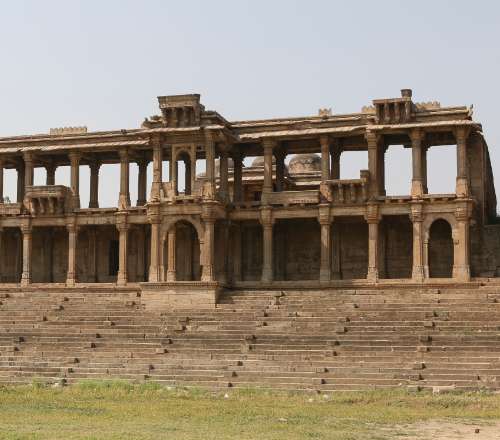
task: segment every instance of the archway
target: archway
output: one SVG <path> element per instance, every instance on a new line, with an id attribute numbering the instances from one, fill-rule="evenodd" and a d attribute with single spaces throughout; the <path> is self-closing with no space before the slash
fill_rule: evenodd
<path id="1" fill-rule="evenodd" d="M 180 220 L 171 226 L 165 238 L 165 257 L 167 275 L 167 279 L 178 281 L 199 281 L 201 277 L 200 252 L 200 242 L 196 228 L 190 223 L 184 220 Z"/>
<path id="2" fill-rule="evenodd" d="M 454 254 L 452 233 L 452 229 L 449 223 L 443 219 L 438 219 L 432 223 L 429 233 L 428 258 L 429 264 L 429 276 L 432 278 L 451 278 L 453 271 L 453 264 Z"/>

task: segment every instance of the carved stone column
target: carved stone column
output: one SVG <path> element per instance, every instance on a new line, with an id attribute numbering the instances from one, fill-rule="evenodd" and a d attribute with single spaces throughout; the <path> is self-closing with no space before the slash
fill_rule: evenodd
<path id="1" fill-rule="evenodd" d="M 209 186 L 208 193 L 214 196 L 215 192 L 215 141 L 211 132 L 207 131 L 205 138 L 206 172 L 206 177 Z"/>
<path id="2" fill-rule="evenodd" d="M 70 224 L 69 222 L 66 226 L 68 233 L 68 263 L 66 284 L 69 286 L 73 286 L 76 284 L 77 270 L 76 261 L 78 228 L 74 219 L 73 218 Z"/>
<path id="3" fill-rule="evenodd" d="M 31 263 L 32 253 L 32 228 L 30 220 L 27 220 L 22 223 L 21 228 L 23 244 L 22 263 L 22 268 L 21 285 L 25 286 L 31 283 L 32 277 Z"/>
<path id="4" fill-rule="evenodd" d="M 281 148 L 280 150 L 275 152 L 276 164 L 276 191 L 283 191 L 284 187 L 285 164 L 285 159 L 286 153 Z"/>
<path id="5" fill-rule="evenodd" d="M 242 234 L 240 222 L 235 222 L 233 226 L 233 237 L 232 241 L 233 247 L 233 253 L 232 257 L 233 265 L 233 281 L 242 281 L 242 239 L 241 234 Z"/>
<path id="6" fill-rule="evenodd" d="M 166 278 L 168 282 L 176 281 L 177 277 L 176 266 L 176 227 L 177 226 L 173 225 L 171 230 L 168 232 L 167 239 L 168 240 L 167 245 L 167 276 Z"/>
<path id="7" fill-rule="evenodd" d="M 414 129 L 410 131 L 410 136 L 412 144 L 412 177 L 411 194 L 412 198 L 416 199 L 421 198 L 424 193 L 423 175 L 422 171 L 423 165 L 422 152 L 423 148 L 422 144 L 424 133 L 419 129 Z"/>
<path id="8" fill-rule="evenodd" d="M 219 178 L 219 185 L 220 187 L 219 194 L 222 201 L 227 202 L 229 198 L 228 185 L 228 154 L 226 151 L 222 151 L 220 155 L 219 170 L 220 171 Z"/>
<path id="9" fill-rule="evenodd" d="M 118 205 L 119 210 L 126 210 L 130 205 L 129 180 L 129 156 L 128 151 L 125 149 L 119 151 L 120 161 L 120 191 Z"/>
<path id="10" fill-rule="evenodd" d="M 428 188 L 427 167 L 427 153 L 429 148 L 429 144 L 425 143 L 422 147 L 422 172 L 423 188 L 424 194 L 428 194 Z"/>
<path id="11" fill-rule="evenodd" d="M 233 171 L 233 202 L 236 203 L 241 202 L 243 198 L 242 189 L 243 191 L 242 184 L 242 178 L 243 158 L 241 154 L 235 153 L 233 156 L 233 162 L 234 166 Z"/>
<path id="12" fill-rule="evenodd" d="M 27 187 L 33 186 L 34 174 L 34 159 L 32 153 L 23 153 L 24 167 L 24 194 L 25 196 L 25 191 Z M 23 204 L 24 202 L 25 209 L 29 209 L 29 201 L 24 198 Z"/>
<path id="13" fill-rule="evenodd" d="M 99 206 L 98 196 L 99 178 L 99 170 L 101 165 L 98 161 L 94 161 L 89 164 L 90 172 L 90 191 L 89 204 L 89 208 L 98 208 Z"/>
<path id="14" fill-rule="evenodd" d="M 411 205 L 411 219 L 413 227 L 413 255 L 412 278 L 414 282 L 423 282 L 425 277 L 424 266 L 424 252 L 423 221 L 423 208 L 421 203 Z"/>
<path id="15" fill-rule="evenodd" d="M 470 240 L 469 236 L 470 218 L 470 210 L 467 203 L 460 203 L 455 210 L 455 216 L 457 220 L 457 229 L 456 234 L 453 234 L 456 241 L 453 271 L 453 277 L 460 281 L 465 282 L 470 281 Z"/>
<path id="16" fill-rule="evenodd" d="M 215 225 L 215 219 L 211 218 L 205 218 L 204 221 L 205 228 L 204 237 L 204 250 L 203 254 L 204 258 L 202 270 L 202 275 L 201 280 L 207 282 L 214 281 L 214 247 Z"/>
<path id="17" fill-rule="evenodd" d="M 117 278 L 117 285 L 126 285 L 128 281 L 127 252 L 128 254 L 128 236 L 129 226 L 127 223 L 127 219 L 126 215 L 117 215 L 117 221 L 116 226 L 119 232 L 119 268 Z"/>
<path id="18" fill-rule="evenodd" d="M 329 282 L 331 279 L 332 247 L 331 232 L 331 221 L 330 208 L 328 205 L 322 206 L 320 204 L 319 211 L 319 221 L 321 229 L 321 248 L 320 271 L 320 282 Z"/>
<path id="19" fill-rule="evenodd" d="M 53 163 L 49 163 L 45 166 L 46 170 L 46 185 L 49 186 L 55 185 L 55 179 L 56 165 Z"/>
<path id="20" fill-rule="evenodd" d="M 80 208 L 79 182 L 79 164 L 81 156 L 80 153 L 75 152 L 71 152 L 69 155 L 71 168 L 71 187 L 73 203 L 72 204 L 74 209 Z"/>
<path id="21" fill-rule="evenodd" d="M 25 166 L 24 161 L 22 161 L 18 164 L 17 169 L 17 203 L 23 203 L 24 199 L 25 191 Z"/>
<path id="22" fill-rule="evenodd" d="M 378 209 L 378 205 L 374 204 L 367 205 L 366 220 L 368 224 L 368 263 L 367 280 L 374 282 L 378 282 L 379 272 L 378 274 L 379 264 L 379 227 L 380 219 Z"/>
<path id="23" fill-rule="evenodd" d="M 273 264 L 273 229 L 274 221 L 272 213 L 272 210 L 268 208 L 263 208 L 260 213 L 260 221 L 262 225 L 263 229 L 263 257 L 262 276 L 261 278 L 262 282 L 272 282 L 274 277 Z"/>
<path id="24" fill-rule="evenodd" d="M 330 168 L 330 156 L 329 158 L 330 150 L 330 138 L 326 135 L 320 136 L 321 156 L 321 180 L 324 181 L 329 180 L 331 175 Z"/>
<path id="25" fill-rule="evenodd" d="M 146 200 L 147 194 L 147 171 L 148 161 L 144 159 L 137 161 L 138 167 L 138 193 L 137 206 L 144 206 L 148 200 Z"/>
<path id="26" fill-rule="evenodd" d="M 151 194 L 150 198 L 152 202 L 158 202 L 160 199 L 160 192 L 162 181 L 162 149 L 159 135 L 156 135 L 151 139 L 151 143 L 153 147 L 153 177 L 151 190 Z"/>
<path id="27" fill-rule="evenodd" d="M 466 147 L 467 143 L 467 138 L 469 133 L 469 129 L 465 127 L 460 127 L 455 130 L 455 134 L 457 146 L 457 167 L 456 190 L 457 197 L 461 198 L 465 198 L 469 196 L 470 192 L 469 187 L 468 171 L 467 162 L 467 151 Z"/>
<path id="28" fill-rule="evenodd" d="M 380 195 L 380 171 L 379 160 L 380 156 L 379 151 L 379 136 L 372 131 L 367 131 L 365 135 L 368 147 L 368 157 L 369 179 L 370 179 L 369 186 L 369 190 L 370 198 L 374 198 Z"/>
<path id="29" fill-rule="evenodd" d="M 264 157 L 264 177 L 263 190 L 262 188 L 263 193 L 269 193 L 273 191 L 272 177 L 273 177 L 273 163 L 272 159 L 273 155 L 273 150 L 276 145 L 276 141 L 272 139 L 266 139 L 263 141 Z"/>
<path id="30" fill-rule="evenodd" d="M 330 178 L 335 180 L 340 178 L 340 159 L 342 150 L 340 140 L 336 140 L 331 147 L 330 151 L 331 171 Z"/>
<path id="31" fill-rule="evenodd" d="M 150 212 L 149 215 L 149 221 L 151 225 L 151 252 L 150 257 L 149 278 L 148 276 L 149 282 L 160 282 L 162 278 L 161 279 L 160 264 L 160 253 L 161 249 L 160 244 L 160 232 L 161 218 L 158 212 Z M 159 209 L 159 207 L 155 207 L 155 208 Z"/>

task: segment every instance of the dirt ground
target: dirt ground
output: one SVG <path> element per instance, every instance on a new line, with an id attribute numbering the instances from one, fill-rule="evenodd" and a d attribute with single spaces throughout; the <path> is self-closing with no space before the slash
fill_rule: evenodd
<path id="1" fill-rule="evenodd" d="M 500 440 L 500 422 L 487 422 L 481 421 L 477 423 L 471 422 L 459 422 L 437 421 L 432 421 L 424 422 L 408 425 L 400 425 L 391 433 L 394 439 L 417 440 L 427 440 L 431 439 L 440 440 Z"/>

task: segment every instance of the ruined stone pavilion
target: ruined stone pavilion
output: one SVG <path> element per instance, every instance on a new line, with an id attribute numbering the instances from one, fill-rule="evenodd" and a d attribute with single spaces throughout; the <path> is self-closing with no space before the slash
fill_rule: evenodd
<path id="1" fill-rule="evenodd" d="M 50 133 L 0 138 L 0 262 L 0 287 L 5 301 L 28 294 L 33 301 L 65 295 L 63 301 L 80 294 L 133 295 L 141 313 L 173 313 L 181 309 L 187 315 L 170 328 L 174 331 L 185 331 L 190 311 L 219 309 L 233 292 L 255 292 L 249 298 L 258 300 L 258 291 L 285 294 L 290 289 L 301 292 L 305 298 L 328 295 L 328 301 L 362 292 L 388 292 L 392 295 L 439 295 L 441 288 L 452 294 L 452 289 L 478 289 L 487 282 L 494 285 L 500 263 L 500 228 L 497 224 L 496 199 L 488 148 L 479 123 L 474 121 L 471 108 L 465 106 L 445 107 L 436 102 L 416 103 L 410 89 L 403 89 L 399 98 L 377 99 L 355 114 L 334 114 L 325 108 L 316 116 L 230 122 L 215 111 L 205 109 L 198 94 L 158 97 L 160 114 L 144 119 L 140 128 L 91 133 L 82 127 L 52 129 Z M 449 194 L 429 194 L 427 182 L 427 151 L 445 145 L 456 145 L 456 190 Z M 412 152 L 412 177 L 404 196 L 386 196 L 384 157 L 392 145 L 402 145 Z M 100 166 L 106 164 L 120 164 L 120 189 L 115 208 L 99 208 L 98 187 L 107 183 Z M 340 179 L 341 155 L 353 151 L 366 152 L 368 167 L 355 179 Z M 3 170 L 17 169 L 17 202 L 9 203 L 3 199 Z M 80 203 L 79 169 L 90 168 L 90 201 L 87 207 Z M 358 303 L 353 299 L 354 309 L 334 318 L 336 333 L 345 333 Z M 129 170 L 132 162 L 138 165 L 138 200 L 130 200 Z M 56 167 L 71 166 L 71 178 L 67 185 L 55 185 Z M 46 185 L 34 185 L 34 171 L 38 166 L 46 169 Z M 242 338 L 251 346 L 256 331 L 247 331 Z M 428 317 L 422 321 L 425 329 L 436 328 L 436 323 Z M 30 340 L 28 335 L 10 330 L 6 333 Z M 152 185 L 147 186 L 148 165 L 152 170 Z M 53 313 L 64 309 L 62 304 L 51 305 Z M 264 321 L 270 312 L 266 309 L 260 319 Z M 41 322 L 51 321 L 45 314 Z M 432 307 L 425 313 L 437 313 Z"/>

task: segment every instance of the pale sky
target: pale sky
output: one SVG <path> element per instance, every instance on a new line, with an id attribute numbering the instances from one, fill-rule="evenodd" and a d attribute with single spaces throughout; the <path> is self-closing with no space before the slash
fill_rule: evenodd
<path id="1" fill-rule="evenodd" d="M 320 107 L 331 107 L 334 113 L 358 112 L 373 99 L 399 96 L 400 88 L 412 88 L 415 101 L 439 101 L 444 105 L 474 105 L 475 119 L 481 123 L 489 146 L 496 182 L 500 183 L 498 142 L 500 134 L 496 111 L 499 100 L 500 56 L 498 46 L 500 39 L 500 3 L 495 1 L 427 0 L 414 1 L 240 0 L 227 1 L 85 0 L 44 1 L 0 0 L 0 43 L 2 63 L 0 73 L 0 136 L 49 132 L 49 128 L 72 125 L 85 125 L 91 130 L 137 128 L 145 116 L 157 113 L 157 95 L 200 92 L 204 106 L 218 111 L 229 120 L 314 115 Z M 431 192 L 449 192 L 453 190 L 456 170 L 454 149 L 434 147 L 429 154 L 429 184 Z M 394 146 L 387 156 L 386 183 L 389 194 L 409 194 L 411 167 L 409 152 Z M 117 169 L 101 168 L 101 205 L 113 206 L 118 198 Z M 360 168 L 366 168 L 366 154 L 354 155 L 342 160 L 342 177 L 358 177 Z M 88 201 L 88 170 L 82 166 L 80 187 L 83 207 Z M 6 173 L 5 194 L 15 199 L 14 173 Z M 136 200 L 136 168 L 131 168 L 131 197 Z M 57 175 L 57 183 L 69 184 L 69 173 L 62 168 Z M 35 178 L 40 184 L 44 174 L 40 171 Z"/>

